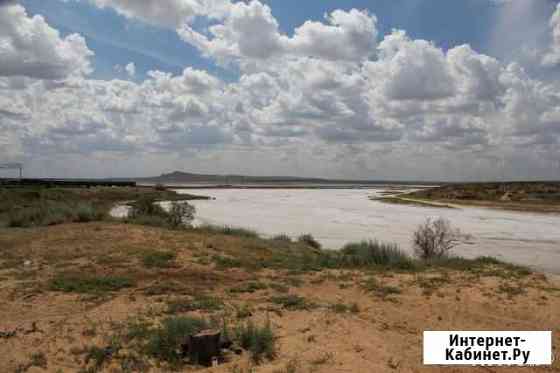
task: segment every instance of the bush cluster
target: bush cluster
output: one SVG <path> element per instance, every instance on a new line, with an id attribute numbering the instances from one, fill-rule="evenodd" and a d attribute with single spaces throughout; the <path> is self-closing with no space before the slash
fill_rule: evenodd
<path id="1" fill-rule="evenodd" d="M 268 319 L 263 326 L 258 326 L 251 320 L 239 326 L 235 330 L 235 339 L 240 344 L 243 349 L 250 351 L 253 362 L 259 364 L 266 359 L 273 360 L 276 355 L 276 339 Z"/>
<path id="2" fill-rule="evenodd" d="M 102 220 L 106 217 L 105 210 L 97 207 L 92 204 L 84 202 L 73 203 L 61 201 L 43 201 L 43 202 L 31 207 L 16 209 L 8 214 L 7 219 L 7 225 L 10 227 L 22 227 L 45 226 L 73 222 L 80 222 L 82 223 Z"/>
<path id="3" fill-rule="evenodd" d="M 132 203 L 126 221 L 130 223 L 161 227 L 166 227 L 174 229 L 189 227 L 194 219 L 195 207 L 186 202 L 172 202 L 168 212 L 158 203 L 155 198 L 150 196 L 146 196 Z"/>
<path id="4" fill-rule="evenodd" d="M 359 243 L 351 243 L 346 245 L 341 251 L 341 259 L 345 265 L 350 266 L 363 267 L 375 265 L 379 266 L 406 269 L 413 266 L 412 259 L 395 244 L 376 241 L 363 241 Z"/>

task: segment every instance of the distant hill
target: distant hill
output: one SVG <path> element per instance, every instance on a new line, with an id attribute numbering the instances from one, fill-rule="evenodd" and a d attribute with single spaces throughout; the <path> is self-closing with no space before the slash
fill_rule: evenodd
<path id="1" fill-rule="evenodd" d="M 342 180 L 315 178 L 287 177 L 283 176 L 261 176 L 229 175 L 199 174 L 177 171 L 155 177 L 141 178 L 134 179 L 139 182 L 160 183 L 166 184 L 175 183 L 208 183 L 224 185 L 237 184 L 283 183 L 327 184 L 359 184 L 363 185 L 374 184 L 392 184 L 396 183 L 401 184 L 439 184 L 437 183 L 392 181 L 384 180 Z"/>

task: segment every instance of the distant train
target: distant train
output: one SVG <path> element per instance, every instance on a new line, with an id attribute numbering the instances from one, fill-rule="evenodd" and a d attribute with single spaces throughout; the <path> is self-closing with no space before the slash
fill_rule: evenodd
<path id="1" fill-rule="evenodd" d="M 134 181 L 99 180 L 77 179 L 31 179 L 27 178 L 21 179 L 4 179 L 0 178 L 0 186 L 10 187 L 23 186 L 33 186 L 56 187 L 82 187 L 86 188 L 103 186 L 108 187 L 134 187 L 138 184 Z"/>

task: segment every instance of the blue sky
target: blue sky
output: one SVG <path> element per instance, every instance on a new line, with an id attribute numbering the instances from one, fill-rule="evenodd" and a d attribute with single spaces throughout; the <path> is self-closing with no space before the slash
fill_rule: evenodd
<path id="1" fill-rule="evenodd" d="M 114 69 L 114 65 L 125 65 L 131 61 L 135 62 L 139 75 L 138 79 L 143 79 L 143 73 L 152 70 L 159 70 L 179 73 L 187 66 L 214 70 L 214 65 L 200 56 L 196 49 L 181 41 L 174 30 L 155 27 L 137 21 L 124 18 L 109 8 L 99 9 L 86 2 L 66 2 L 58 1 L 26 0 L 21 2 L 26 6 L 29 13 L 42 15 L 46 20 L 63 34 L 78 33 L 85 37 L 88 45 L 95 53 L 94 63 L 95 67 L 94 76 L 101 79 L 108 79 L 119 76 Z"/>
<path id="2" fill-rule="evenodd" d="M 95 53 L 94 63 L 95 67 L 94 77 L 104 79 L 123 77 L 124 73 L 116 73 L 114 66 L 135 62 L 138 73 L 136 79 L 142 80 L 148 70 L 159 70 L 178 74 L 187 66 L 207 70 L 226 80 L 236 80 L 236 72 L 218 67 L 211 59 L 202 57 L 196 49 L 180 39 L 174 30 L 150 25 L 137 20 L 122 17 L 110 8 L 100 9 L 84 1 L 69 2 L 36 0 L 22 0 L 30 15 L 39 14 L 63 34 L 79 33 L 85 37 L 88 45 Z M 271 7 L 273 15 L 278 19 L 282 33 L 292 35 L 294 30 L 308 20 L 324 21 L 324 14 L 337 9 L 366 9 L 378 17 L 380 34 L 390 33 L 393 28 L 405 29 L 411 37 L 433 41 L 444 50 L 460 44 L 468 43 L 475 49 L 484 53 L 492 53 L 488 49 L 487 38 L 493 27 L 498 7 L 488 0 L 451 1 L 447 0 L 348 0 L 305 1 L 297 0 L 269 0 L 263 2 Z"/>

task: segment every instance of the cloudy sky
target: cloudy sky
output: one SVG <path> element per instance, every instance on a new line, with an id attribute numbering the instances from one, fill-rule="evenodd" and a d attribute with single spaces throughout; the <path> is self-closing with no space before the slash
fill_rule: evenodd
<path id="1" fill-rule="evenodd" d="M 211 173 L 311 176 L 337 178 L 425 180 L 560 179 L 560 7 L 557 0 L 251 0 L 34 0 L 0 1 L 0 162 L 24 162 L 27 176 L 52 177 L 150 176 L 174 170 Z"/>

